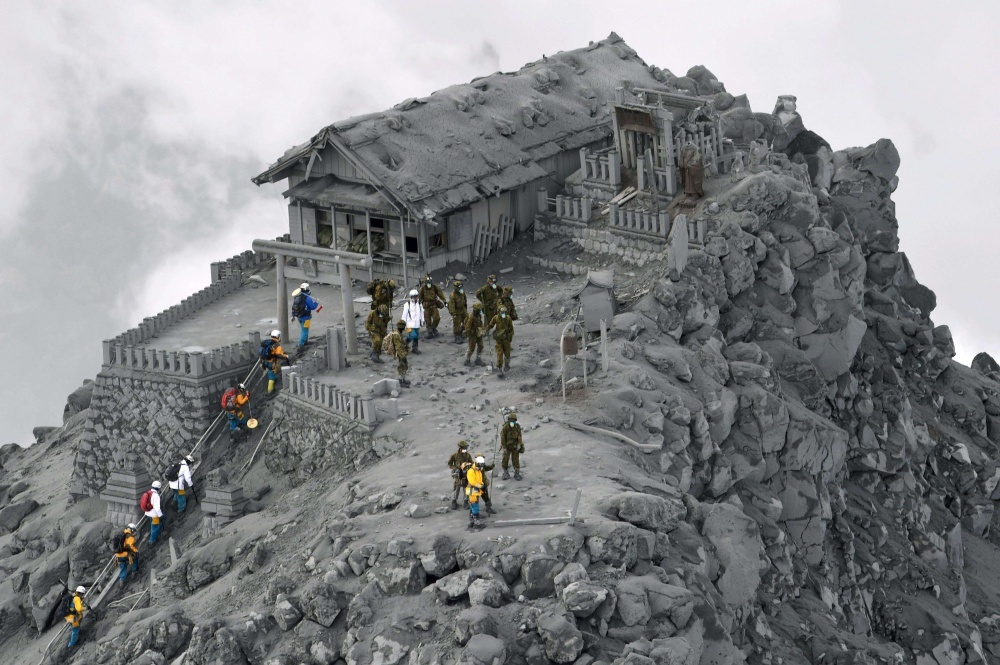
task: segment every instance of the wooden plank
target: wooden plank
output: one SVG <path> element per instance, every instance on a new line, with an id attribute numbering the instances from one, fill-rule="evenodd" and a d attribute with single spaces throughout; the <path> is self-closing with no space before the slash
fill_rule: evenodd
<path id="1" fill-rule="evenodd" d="M 492 526 L 498 527 L 513 526 L 546 525 L 569 523 L 571 519 L 568 515 L 563 517 L 546 517 L 502 520 L 496 520 L 492 522 Z"/>

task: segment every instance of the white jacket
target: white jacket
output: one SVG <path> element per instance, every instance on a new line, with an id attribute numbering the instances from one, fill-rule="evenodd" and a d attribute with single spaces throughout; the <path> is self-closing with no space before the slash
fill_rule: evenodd
<path id="1" fill-rule="evenodd" d="M 174 490 L 183 489 L 187 489 L 193 486 L 190 468 L 188 463 L 186 460 L 181 462 L 181 465 L 178 474 L 178 481 L 168 481 L 169 487 Z"/>
<path id="2" fill-rule="evenodd" d="M 424 311 L 423 306 L 419 303 L 413 303 L 408 300 L 404 304 L 402 318 L 406 323 L 407 327 L 412 328 L 419 328 L 424 326 Z"/>
<path id="3" fill-rule="evenodd" d="M 160 499 L 159 492 L 154 489 L 151 496 L 152 509 L 148 511 L 145 511 L 145 515 L 150 518 L 155 517 L 159 518 L 163 516 L 160 505 Z"/>

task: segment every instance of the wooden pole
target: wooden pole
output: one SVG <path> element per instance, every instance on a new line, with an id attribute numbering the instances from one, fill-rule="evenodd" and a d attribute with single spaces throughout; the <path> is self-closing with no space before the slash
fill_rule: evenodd
<path id="1" fill-rule="evenodd" d="M 366 210 L 366 228 L 368 251 L 368 255 L 370 259 L 372 258 L 371 235 L 371 218 L 370 211 Z M 369 267 L 369 282 L 373 281 L 373 262 Z"/>
<path id="2" fill-rule="evenodd" d="M 357 353 L 357 332 L 355 322 L 355 314 L 353 304 L 353 296 L 351 284 L 351 266 L 343 262 L 340 266 L 342 297 L 347 348 L 348 353 Z"/>
<path id="3" fill-rule="evenodd" d="M 287 291 L 284 272 L 285 266 L 285 256 L 282 254 L 276 254 L 276 273 L 277 277 L 276 281 L 277 285 L 277 314 L 278 328 L 281 332 L 283 341 L 287 343 L 289 339 L 289 319 L 287 299 Z"/>

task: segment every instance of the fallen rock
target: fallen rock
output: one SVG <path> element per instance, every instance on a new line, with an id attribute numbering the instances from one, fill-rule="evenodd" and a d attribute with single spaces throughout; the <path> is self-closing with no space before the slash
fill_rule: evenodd
<path id="1" fill-rule="evenodd" d="M 420 562 L 416 560 L 401 560 L 395 557 L 387 556 L 381 558 L 372 573 L 376 583 L 383 592 L 390 595 L 400 595 L 417 593 L 423 589 L 426 584 L 426 574 Z"/>
<path id="2" fill-rule="evenodd" d="M 538 633 L 542 639 L 545 654 L 548 659 L 556 663 L 572 663 L 579 657 L 583 650 L 584 646 L 583 636 L 572 621 L 564 616 L 546 612 L 539 616 L 537 622 Z"/>
<path id="3" fill-rule="evenodd" d="M 303 591 L 299 601 L 299 605 L 304 615 L 322 626 L 329 628 L 340 614 L 341 608 L 336 590 L 332 585 L 319 581 L 313 581 Z"/>
<path id="4" fill-rule="evenodd" d="M 536 553 L 528 556 L 521 567 L 521 574 L 525 587 L 525 596 L 532 599 L 545 597 L 554 593 L 554 577 L 565 565 L 553 556 L 541 553 Z"/>
<path id="5" fill-rule="evenodd" d="M 561 599 L 568 610 L 578 617 L 588 617 L 606 600 L 608 593 L 604 587 L 588 581 L 577 581 L 569 584 L 562 590 Z"/>
<path id="6" fill-rule="evenodd" d="M 454 635 L 456 642 L 460 645 L 465 645 L 476 635 L 488 635 L 496 637 L 499 633 L 498 625 L 487 606 L 477 605 L 460 612 L 456 619 Z"/>
<path id="7" fill-rule="evenodd" d="M 501 607 L 504 603 L 504 599 L 510 592 L 508 587 L 503 583 L 498 580 L 491 578 L 481 578 L 474 581 L 469 585 L 468 590 L 470 601 L 473 606 L 478 605 L 484 605 L 496 608 Z"/>
<path id="8" fill-rule="evenodd" d="M 682 501 L 678 500 L 670 500 L 657 496 L 635 492 L 625 492 L 602 500 L 601 505 L 602 509 L 610 516 L 648 530 L 669 532 L 675 527 L 678 520 L 683 519 L 686 509 Z"/>
<path id="9" fill-rule="evenodd" d="M 507 660 L 507 650 L 503 641 L 492 635 L 476 634 L 468 643 L 462 654 L 459 662 L 463 665 L 504 665 Z"/>
<path id="10" fill-rule="evenodd" d="M 273 615 L 281 630 L 286 631 L 290 630 L 302 620 L 303 614 L 292 600 L 284 594 L 280 594 L 276 601 Z"/>

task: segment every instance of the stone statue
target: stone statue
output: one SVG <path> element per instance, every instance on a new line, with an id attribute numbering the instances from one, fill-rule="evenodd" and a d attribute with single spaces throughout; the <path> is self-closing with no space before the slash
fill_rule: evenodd
<path id="1" fill-rule="evenodd" d="M 744 162 L 744 156 L 742 151 L 738 151 L 733 154 L 730 174 L 732 182 L 737 182 L 743 178 L 745 169 Z"/>
<path id="2" fill-rule="evenodd" d="M 749 169 L 750 173 L 755 173 L 760 170 L 760 166 L 763 160 L 765 151 L 763 144 L 757 140 L 751 142 L 749 149 Z"/>
<path id="3" fill-rule="evenodd" d="M 679 166 L 685 195 L 696 197 L 704 196 L 703 186 L 704 174 L 704 164 L 701 152 L 689 137 L 679 153 Z"/>

